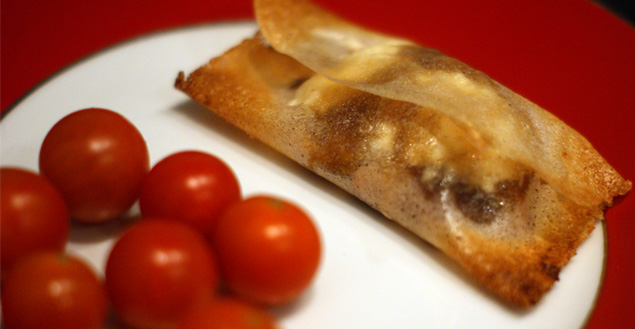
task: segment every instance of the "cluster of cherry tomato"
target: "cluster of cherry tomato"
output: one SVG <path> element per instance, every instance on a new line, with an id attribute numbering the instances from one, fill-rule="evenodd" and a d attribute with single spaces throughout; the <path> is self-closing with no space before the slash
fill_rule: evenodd
<path id="1" fill-rule="evenodd" d="M 304 211 L 289 201 L 263 195 L 243 197 L 238 180 L 229 166 L 213 155 L 197 151 L 183 151 L 170 155 L 151 167 L 146 143 L 139 131 L 122 116 L 109 110 L 92 108 L 78 111 L 63 118 L 53 126 L 42 143 L 39 158 L 40 174 L 17 168 L 1 168 L 1 226 L 2 306 L 3 322 L 7 329 L 36 328 L 102 328 L 110 310 L 123 325 L 134 328 L 183 328 L 275 328 L 275 319 L 264 307 L 284 304 L 294 300 L 307 288 L 315 275 L 320 261 L 321 245 L 316 227 Z M 97 223 L 120 219 L 138 201 L 142 217 L 132 222 L 115 242 L 108 256 L 103 280 L 83 260 L 65 251 L 70 229 L 69 218 L 82 223 Z"/>

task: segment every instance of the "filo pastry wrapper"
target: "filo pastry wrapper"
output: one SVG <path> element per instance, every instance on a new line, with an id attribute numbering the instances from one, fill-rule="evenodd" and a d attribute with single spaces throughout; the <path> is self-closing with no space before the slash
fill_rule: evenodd
<path id="1" fill-rule="evenodd" d="M 257 0 L 253 3 L 260 32 L 186 76 L 181 72 L 176 81 L 176 87 L 231 123 L 355 196 L 445 253 L 496 295 L 514 305 L 529 306 L 538 302 L 558 278 L 559 272 L 593 228 L 615 196 L 627 193 L 631 187 L 598 153 L 584 137 L 548 112 L 496 82 L 483 73 L 437 51 L 419 46 L 409 41 L 376 33 L 354 25 L 305 0 Z"/>

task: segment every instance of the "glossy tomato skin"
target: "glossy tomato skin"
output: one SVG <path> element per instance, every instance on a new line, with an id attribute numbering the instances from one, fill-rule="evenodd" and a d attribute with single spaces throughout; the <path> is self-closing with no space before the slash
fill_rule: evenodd
<path id="1" fill-rule="evenodd" d="M 174 328 L 182 315 L 191 305 L 214 297 L 218 287 L 218 272 L 213 252 L 202 234 L 185 224 L 171 220 L 146 218 L 130 227 L 115 244 L 109 255 L 105 270 L 106 288 L 114 310 L 120 320 L 132 327 L 153 329 Z"/>
<path id="2" fill-rule="evenodd" d="M 310 284 L 317 271 L 321 255 L 321 244 L 318 230 L 306 213 L 295 205 L 287 201 L 267 196 L 253 196 L 230 206 L 221 217 L 212 237 L 212 241 L 218 260 L 222 278 L 228 287 L 239 296 L 254 302 L 275 305 L 290 302 L 299 296 Z"/>
<path id="3" fill-rule="evenodd" d="M 129 209 L 138 198 L 142 181 L 149 170 L 149 153 L 144 139 L 135 126 L 118 113 L 104 109 L 90 108 L 71 113 L 56 123 L 47 134 L 42 144 L 39 156 L 39 164 L 40 172 L 54 183 L 62 193 L 69 209 L 71 217 L 79 221 L 92 223 L 106 221 L 119 217 Z"/>
<path id="4" fill-rule="evenodd" d="M 209 236 L 220 214 L 228 205 L 237 201 L 241 198 L 241 192 L 238 180 L 228 165 L 218 158 L 208 153 L 197 151 L 183 151 L 171 155 L 163 159 L 153 166 L 143 183 L 139 201 L 141 213 L 145 217 L 168 217 L 182 221 L 194 227 Z"/>
<path id="5" fill-rule="evenodd" d="M 3 282 L 2 297 L 2 320 L 8 329 L 55 328 L 80 329 L 94 329 L 103 327 L 107 312 L 107 299 L 103 285 L 92 269 L 81 260 L 73 256 L 55 252 L 37 252 L 19 260 L 7 274 Z"/>
<path id="6" fill-rule="evenodd" d="M 223 297 L 218 299 L 196 305 L 186 312 L 179 324 L 178 329 L 208 329 L 212 328 L 251 329 L 276 329 L 277 327 L 274 317 L 263 309 L 234 298 Z"/>
<path id="7" fill-rule="evenodd" d="M 0 240 L 1 266 L 3 274 L 20 258 L 37 251 L 64 251 L 67 242 L 70 228 L 68 210 L 61 195 L 54 185 L 44 177 L 30 171 L 18 168 L 1 168 L 0 173 L 0 200 Z"/>

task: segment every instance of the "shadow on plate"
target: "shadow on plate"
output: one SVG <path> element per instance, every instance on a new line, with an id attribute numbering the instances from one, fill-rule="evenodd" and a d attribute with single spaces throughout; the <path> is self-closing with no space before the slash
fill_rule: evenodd
<path id="1" fill-rule="evenodd" d="M 108 240 L 115 239 L 122 234 L 123 231 L 133 223 L 141 219 L 140 215 L 136 209 L 136 205 L 129 212 L 118 218 L 106 222 L 90 224 L 91 223 L 82 223 L 74 221 L 71 224 L 71 230 L 69 236 L 69 241 L 78 244 L 93 244 Z"/>

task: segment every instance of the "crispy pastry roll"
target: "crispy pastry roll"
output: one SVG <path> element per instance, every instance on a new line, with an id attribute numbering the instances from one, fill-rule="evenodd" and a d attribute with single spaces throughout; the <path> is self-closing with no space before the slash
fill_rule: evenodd
<path id="1" fill-rule="evenodd" d="M 435 50 L 424 48 L 408 41 L 378 34 L 353 25 L 304 0 L 255 0 L 255 10 L 260 32 L 187 76 L 180 72 L 175 86 L 228 121 L 352 194 L 444 252 L 495 294 L 514 305 L 529 306 L 537 303 L 558 278 L 558 274 L 593 228 L 596 219 L 603 219 L 603 208 L 610 206 L 614 197 L 628 192 L 631 187 L 598 153 L 585 138 L 549 113 L 472 68 Z"/>

